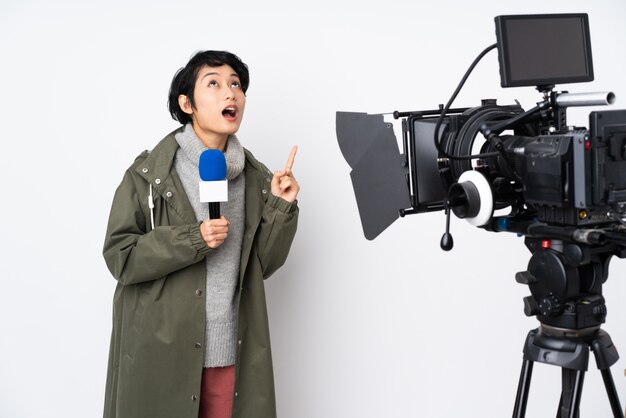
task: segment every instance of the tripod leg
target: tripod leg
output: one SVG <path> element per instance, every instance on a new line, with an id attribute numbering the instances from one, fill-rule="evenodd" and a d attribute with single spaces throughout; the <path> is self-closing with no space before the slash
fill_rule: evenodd
<path id="1" fill-rule="evenodd" d="M 524 418 L 525 416 L 526 409 L 528 397 L 532 374 L 533 362 L 525 359 L 523 362 L 522 367 L 514 409 L 513 418 Z"/>
<path id="2" fill-rule="evenodd" d="M 601 372 L 604 383 L 606 389 L 613 414 L 615 418 L 622 418 L 621 406 L 615 385 L 611 374 L 610 369 L 605 369 L 600 371 Z"/>
<path id="3" fill-rule="evenodd" d="M 601 372 L 604 383 L 606 389 L 613 414 L 615 418 L 622 418 L 622 412 L 620 402 L 610 370 L 611 366 L 616 363 L 619 358 L 617 351 L 608 334 L 600 330 L 597 335 L 597 337 L 590 345 L 595 357 L 598 368 Z"/>
<path id="4" fill-rule="evenodd" d="M 557 414 L 556 418 L 561 418 L 561 412 L 563 405 L 563 391 L 560 396 L 560 398 L 558 407 Z"/>
<path id="5" fill-rule="evenodd" d="M 559 410 L 560 414 L 557 414 L 557 418 L 579 418 L 579 408 L 582 391 L 585 371 L 563 368 L 562 369 L 562 393 L 559 405 Z"/>

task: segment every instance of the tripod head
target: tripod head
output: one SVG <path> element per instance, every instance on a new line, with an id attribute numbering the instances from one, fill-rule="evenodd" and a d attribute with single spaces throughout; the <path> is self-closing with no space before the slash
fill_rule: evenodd
<path id="1" fill-rule="evenodd" d="M 626 246 L 622 243 L 616 242 L 610 232 L 596 229 L 581 229 L 557 227 L 530 223 L 525 229 L 525 244 L 532 254 L 527 270 L 517 273 L 515 277 L 518 283 L 528 285 L 531 295 L 524 299 L 524 311 L 527 316 L 536 316 L 541 324 L 559 329 L 574 330 L 581 330 L 600 326 L 606 320 L 607 310 L 601 287 L 608 278 L 609 263 L 612 257 L 626 258 Z M 541 236 L 543 231 L 559 232 L 548 236 Z"/>

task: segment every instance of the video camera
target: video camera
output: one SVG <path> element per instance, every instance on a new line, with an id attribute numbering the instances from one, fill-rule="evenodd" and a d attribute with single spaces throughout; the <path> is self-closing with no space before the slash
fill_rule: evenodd
<path id="1" fill-rule="evenodd" d="M 589 114 L 589 128 L 568 126 L 566 115 L 567 107 L 607 105 L 614 102 L 615 96 L 612 92 L 571 94 L 565 91 L 553 91 L 556 84 L 592 81 L 594 76 L 587 14 L 499 16 L 495 18 L 497 43 L 486 49 L 473 63 L 447 105 L 434 110 L 394 112 L 393 116 L 402 122 L 403 153 L 400 154 L 392 125 L 384 121 L 383 115 L 337 111 L 336 124 L 338 142 L 345 159 L 353 169 L 351 175 L 364 233 L 367 239 L 374 239 L 400 216 L 442 210 L 450 211 L 474 225 L 493 231 L 509 231 L 532 235 L 528 228 L 552 231 L 552 235 L 572 237 L 576 231 L 576 241 L 593 244 L 613 239 L 626 243 L 622 235 L 626 213 L 626 110 L 594 111 Z M 452 109 L 451 105 L 473 68 L 486 53 L 496 47 L 498 51 L 502 87 L 535 86 L 544 97 L 534 108 L 525 111 L 518 103 L 501 107 L 492 99 L 483 101 L 478 107 Z M 449 250 L 453 246 L 448 229 L 442 240 L 442 248 Z M 494 211 L 509 210 L 505 216 L 494 216 Z"/>
<path id="2" fill-rule="evenodd" d="M 445 106 L 432 110 L 393 113 L 393 118 L 402 120 L 402 155 L 391 123 L 385 122 L 383 114 L 337 112 L 336 125 L 339 147 L 352 170 L 351 176 L 365 238 L 373 240 L 400 216 L 442 210 L 446 211 L 446 230 L 441 241 L 441 249 L 452 250 L 453 242 L 449 229 L 451 213 L 489 231 L 507 231 L 524 235 L 526 245 L 532 254 L 527 270 L 516 274 L 516 281 L 529 287 L 531 295 L 523 299 L 526 316 L 536 316 L 541 326 L 529 332 L 524 347 L 524 356 L 513 417 L 524 418 L 533 364 L 538 361 L 562 367 L 562 390 L 557 417 L 578 417 L 584 372 L 588 366 L 589 351 L 593 351 L 605 385 L 614 418 L 622 417 L 621 405 L 610 371 L 620 357 L 609 335 L 600 328 L 608 314 L 601 288 L 608 278 L 608 268 L 611 257 L 626 257 L 626 110 L 594 111 L 589 114 L 589 128 L 568 126 L 566 115 L 567 107 L 609 105 L 616 99 L 612 92 L 572 94 L 553 90 L 556 84 L 593 81 L 593 73 L 588 16 L 583 14 L 501 16 L 495 17 L 497 41 L 478 56 Z M 452 103 L 475 66 L 486 53 L 498 48 L 502 87 L 535 86 L 544 97 L 535 107 L 525 111 L 519 103 L 503 106 L 491 98 L 472 108 L 451 108 Z"/>

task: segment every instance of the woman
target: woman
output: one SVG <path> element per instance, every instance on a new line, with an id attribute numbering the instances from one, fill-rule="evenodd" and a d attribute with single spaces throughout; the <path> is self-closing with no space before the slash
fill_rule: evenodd
<path id="1" fill-rule="evenodd" d="M 204 51 L 196 54 L 174 77 L 169 93 L 169 108 L 173 118 L 184 125 L 160 141 L 152 151 L 142 153 L 126 172 L 113 200 L 103 252 L 107 266 L 118 283 L 114 295 L 113 322 L 104 413 L 105 418 L 272 417 L 276 416 L 268 324 L 263 281 L 285 263 L 296 229 L 298 215 L 297 198 L 299 186 L 291 171 L 296 150 L 294 146 L 284 170 L 272 173 L 241 146 L 235 135 L 242 121 L 249 78 L 247 66 L 235 55 L 224 51 Z M 198 156 L 206 149 L 217 149 L 225 153 L 227 165 L 228 201 L 221 204 L 221 219 L 208 219 L 208 204 L 200 202 L 198 194 Z"/>

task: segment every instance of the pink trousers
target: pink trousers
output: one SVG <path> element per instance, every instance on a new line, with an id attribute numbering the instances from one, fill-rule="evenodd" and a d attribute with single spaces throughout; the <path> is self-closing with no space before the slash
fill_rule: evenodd
<path id="1" fill-rule="evenodd" d="M 231 418 L 232 414 L 235 374 L 235 366 L 229 366 L 225 367 L 203 368 L 199 410 L 199 418 Z"/>

